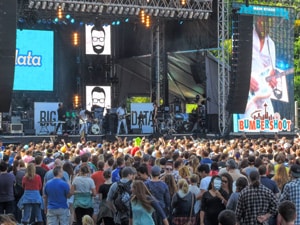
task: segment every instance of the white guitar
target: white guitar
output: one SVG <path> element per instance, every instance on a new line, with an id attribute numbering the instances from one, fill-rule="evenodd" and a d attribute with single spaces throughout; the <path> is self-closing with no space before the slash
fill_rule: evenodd
<path id="1" fill-rule="evenodd" d="M 273 78 L 277 79 L 281 77 L 289 75 L 294 73 L 294 68 L 291 68 L 287 70 L 283 71 L 276 69 L 274 75 L 270 75 L 273 70 L 272 66 L 265 68 L 261 73 L 256 75 L 255 78 L 256 80 L 259 85 L 259 90 L 255 92 L 249 92 L 248 101 L 247 106 L 245 112 L 251 113 L 258 109 L 262 109 L 264 106 L 265 102 L 269 99 L 272 94 L 274 90 L 270 85 L 269 83 Z"/>

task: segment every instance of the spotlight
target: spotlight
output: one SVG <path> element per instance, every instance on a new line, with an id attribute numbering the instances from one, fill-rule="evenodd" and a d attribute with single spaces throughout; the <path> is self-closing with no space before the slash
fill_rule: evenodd
<path id="1" fill-rule="evenodd" d="M 71 18 L 70 14 L 68 14 L 64 17 L 66 17 L 66 19 L 70 19 Z"/>
<path id="2" fill-rule="evenodd" d="M 175 15 L 175 11 L 173 11 L 175 10 L 171 11 L 170 16 L 172 19 Z"/>
<path id="3" fill-rule="evenodd" d="M 59 6 L 59 3 L 55 3 L 54 8 L 54 10 L 57 10 Z"/>
<path id="4" fill-rule="evenodd" d="M 193 16 L 194 19 L 197 19 L 199 17 L 200 13 L 199 12 L 195 12 Z"/>
<path id="5" fill-rule="evenodd" d="M 207 20 L 209 16 L 209 12 L 206 12 L 204 18 L 206 20 Z"/>
<path id="6" fill-rule="evenodd" d="M 129 18 L 126 18 L 124 21 L 127 23 L 128 21 L 129 23 Z"/>
<path id="7" fill-rule="evenodd" d="M 35 9 L 39 9 L 41 5 L 41 2 L 39 0 L 37 3 L 36 1 Z"/>
<path id="8" fill-rule="evenodd" d="M 149 9 L 148 15 L 151 16 L 153 14 L 154 10 L 152 7 L 151 9 Z"/>
<path id="9" fill-rule="evenodd" d="M 137 8 L 135 14 L 137 16 L 138 16 L 140 12 L 140 8 Z"/>
<path id="10" fill-rule="evenodd" d="M 91 12 L 91 11 L 93 7 L 92 5 L 88 5 L 86 10 L 87 12 Z"/>
<path id="11" fill-rule="evenodd" d="M 201 12 L 199 16 L 199 19 L 203 19 L 204 15 L 204 12 Z"/>
<path id="12" fill-rule="evenodd" d="M 78 3 L 77 3 L 74 10 L 77 12 L 78 12 L 80 8 L 80 4 Z"/>
<path id="13" fill-rule="evenodd" d="M 124 9 L 124 14 L 127 15 L 129 13 L 130 9 L 131 8 L 127 7 Z"/>
<path id="14" fill-rule="evenodd" d="M 68 10 L 71 11 L 72 11 L 74 7 L 74 3 L 71 3 L 69 6 Z"/>
<path id="15" fill-rule="evenodd" d="M 165 12 L 165 11 L 166 10 L 162 9 L 159 14 L 159 16 L 163 16 Z"/>
<path id="16" fill-rule="evenodd" d="M 86 4 L 82 4 L 81 8 L 81 12 L 84 12 L 86 8 Z"/>
<path id="17" fill-rule="evenodd" d="M 123 12 L 124 7 L 122 5 L 119 9 L 118 14 L 122 14 Z"/>
<path id="18" fill-rule="evenodd" d="M 120 21 L 118 21 L 120 20 L 116 21 L 116 25 L 120 25 Z"/>
<path id="19" fill-rule="evenodd" d="M 164 15 L 165 17 L 169 17 L 170 13 L 170 10 L 166 10 L 165 14 Z"/>
<path id="20" fill-rule="evenodd" d="M 111 13 L 112 9 L 112 6 L 109 6 L 106 11 L 107 13 Z"/>
<path id="21" fill-rule="evenodd" d="M 42 3 L 42 9 L 45 10 L 47 5 L 47 2 L 45 1 L 43 2 Z"/>
<path id="22" fill-rule="evenodd" d="M 186 10 L 183 15 L 183 19 L 184 17 L 186 19 L 188 15 L 188 12 Z"/>
<path id="23" fill-rule="evenodd" d="M 159 10 L 160 9 L 155 9 L 153 16 L 156 16 L 154 17 L 158 16 Z"/>
<path id="24" fill-rule="evenodd" d="M 99 6 L 98 5 L 94 5 L 92 12 L 95 13 L 98 11 Z"/>
<path id="25" fill-rule="evenodd" d="M 99 8 L 98 13 L 101 14 L 102 14 L 104 6 L 102 4 Z"/>
<path id="26" fill-rule="evenodd" d="M 135 10 L 135 8 L 131 8 L 129 14 L 132 15 L 134 14 Z"/>
<path id="27" fill-rule="evenodd" d="M 64 12 L 65 7 L 65 3 L 63 2 L 61 5 L 61 8 Z"/>
<path id="28" fill-rule="evenodd" d="M 179 11 L 177 15 L 177 17 L 181 18 L 183 15 L 183 11 Z"/>
<path id="29" fill-rule="evenodd" d="M 180 26 L 181 25 L 184 23 L 181 19 L 179 22 Z"/>
<path id="30" fill-rule="evenodd" d="M 117 10 L 118 12 L 118 7 L 116 5 L 113 9 L 112 13 L 115 14 L 116 14 Z"/>
<path id="31" fill-rule="evenodd" d="M 31 0 L 29 3 L 28 8 L 31 9 L 32 9 L 34 5 L 34 1 Z"/>
<path id="32" fill-rule="evenodd" d="M 47 9 L 50 10 L 52 10 L 52 8 L 54 4 L 53 2 L 49 2 L 48 7 Z"/>
<path id="33" fill-rule="evenodd" d="M 73 18 L 69 21 L 73 24 L 75 23 L 75 19 Z"/>

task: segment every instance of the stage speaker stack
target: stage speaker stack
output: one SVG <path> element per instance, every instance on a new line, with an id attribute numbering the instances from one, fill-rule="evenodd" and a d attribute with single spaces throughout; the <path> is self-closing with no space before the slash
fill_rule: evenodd
<path id="1" fill-rule="evenodd" d="M 0 0 L 0 73 L 1 77 L 0 88 L 0 112 L 8 112 L 10 108 L 11 101 L 13 88 L 14 74 L 15 61 L 16 47 L 16 29 L 17 1 L 15 0 Z"/>
<path id="2" fill-rule="evenodd" d="M 109 116 L 109 133 L 112 134 L 116 134 L 117 132 L 118 121 L 118 117 L 117 114 L 113 113 L 112 112 Z"/>
<path id="3" fill-rule="evenodd" d="M 253 16 L 247 15 L 241 15 L 235 12 L 233 14 L 233 33 L 232 56 L 232 61 L 230 79 L 230 87 L 228 99 L 227 103 L 226 108 L 229 113 L 237 113 L 244 114 L 248 98 L 249 88 L 250 87 L 252 54 L 252 46 L 253 24 Z"/>

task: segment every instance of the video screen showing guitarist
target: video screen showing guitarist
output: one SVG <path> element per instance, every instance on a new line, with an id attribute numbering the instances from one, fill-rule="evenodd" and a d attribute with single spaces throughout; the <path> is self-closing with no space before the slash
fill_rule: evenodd
<path id="1" fill-rule="evenodd" d="M 285 76 L 293 73 L 293 69 L 285 71 L 278 70 L 276 67 L 276 48 L 275 43 L 270 36 L 270 24 L 273 22 L 271 17 L 257 16 L 254 19 L 253 37 L 252 60 L 251 75 L 249 95 L 247 104 L 244 115 L 240 115 L 240 118 L 250 118 L 254 119 L 264 115 L 272 117 L 280 116 L 274 109 L 271 98 L 272 99 L 284 101 L 289 101 L 282 98 L 282 91 L 286 97 L 287 95 L 287 90 Z M 277 87 L 280 83 L 280 89 Z"/>
<path id="2" fill-rule="evenodd" d="M 120 134 L 120 131 L 121 125 L 122 123 L 126 134 L 128 134 L 128 132 L 126 120 L 126 108 L 125 104 L 123 104 L 119 107 L 118 108 L 116 112 L 118 117 L 118 123 L 117 134 Z"/>

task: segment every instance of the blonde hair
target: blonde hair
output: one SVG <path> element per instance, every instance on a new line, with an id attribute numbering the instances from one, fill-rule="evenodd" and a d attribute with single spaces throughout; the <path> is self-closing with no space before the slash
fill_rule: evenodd
<path id="1" fill-rule="evenodd" d="M 179 175 L 183 178 L 190 178 L 191 174 L 189 168 L 186 166 L 184 166 L 180 168 L 179 171 Z"/>
<path id="2" fill-rule="evenodd" d="M 277 185 L 280 190 L 282 190 L 283 186 L 289 181 L 289 177 L 287 171 L 286 172 L 286 168 L 282 163 L 278 168 L 273 178 L 273 179 Z"/>
<path id="3" fill-rule="evenodd" d="M 82 224 L 85 225 L 94 225 L 94 220 L 88 215 L 84 215 L 86 216 L 83 216 L 82 220 Z"/>
<path id="4" fill-rule="evenodd" d="M 27 167 L 25 176 L 30 179 L 33 179 L 35 177 L 36 173 L 36 169 L 35 164 L 31 163 L 29 163 Z"/>
<path id="5" fill-rule="evenodd" d="M 189 189 L 188 182 L 184 179 L 180 179 L 178 182 L 178 189 L 183 191 L 185 194 L 188 193 Z"/>

